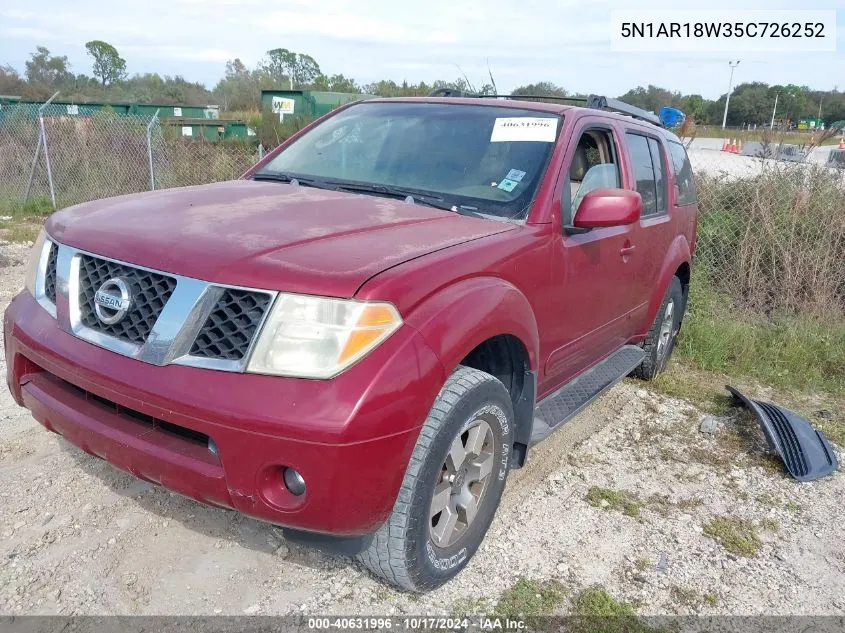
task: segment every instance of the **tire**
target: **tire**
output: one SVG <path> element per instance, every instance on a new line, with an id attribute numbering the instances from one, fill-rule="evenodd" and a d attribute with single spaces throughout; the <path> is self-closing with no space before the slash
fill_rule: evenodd
<path id="1" fill-rule="evenodd" d="M 515 429 L 512 402 L 503 384 L 490 374 L 460 365 L 444 384 L 423 426 L 411 457 L 391 515 L 375 534 L 372 543 L 356 558 L 372 573 L 403 590 L 421 592 L 439 587 L 458 574 L 473 556 L 483 539 L 498 507 L 507 476 Z M 463 464 L 456 464 L 462 449 L 468 457 Z M 488 473 L 484 479 L 478 479 L 484 472 Z M 470 516 L 473 504 L 476 512 Z"/>
<path id="2" fill-rule="evenodd" d="M 651 380 L 661 372 L 666 366 L 674 348 L 676 337 L 680 327 L 685 307 L 685 300 L 682 285 L 678 277 L 673 277 L 653 323 L 642 346 L 646 356 L 642 363 L 633 373 L 635 377 L 645 380 Z"/>

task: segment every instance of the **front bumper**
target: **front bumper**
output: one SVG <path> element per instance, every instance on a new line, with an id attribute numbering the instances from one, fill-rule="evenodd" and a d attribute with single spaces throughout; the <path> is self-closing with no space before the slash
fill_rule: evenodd
<path id="1" fill-rule="evenodd" d="M 8 385 L 16 401 L 30 410 L 38 422 L 85 450 L 134 475 L 205 503 L 232 508 L 259 519 L 292 528 L 340 536 L 355 536 L 373 532 L 390 514 L 421 426 L 445 378 L 442 364 L 416 331 L 406 325 L 354 367 L 329 381 L 284 378 L 217 371 L 175 365 L 155 366 L 94 346 L 60 329 L 55 320 L 25 291 L 12 301 L 4 316 Z M 306 479 L 306 493 L 298 498 L 287 491 L 280 476 L 282 467 L 294 467 Z M 209 438 L 216 450 L 208 450 Z"/>

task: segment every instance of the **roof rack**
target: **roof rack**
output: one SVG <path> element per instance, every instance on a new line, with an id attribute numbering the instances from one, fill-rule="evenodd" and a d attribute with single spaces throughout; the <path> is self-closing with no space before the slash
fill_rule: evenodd
<path id="1" fill-rule="evenodd" d="M 659 117 L 651 112 L 616 99 L 609 99 L 603 96 L 595 95 L 590 95 L 587 99 L 587 103 L 586 107 L 591 109 L 608 110 L 629 116 L 633 118 L 653 124 L 659 127 L 664 127 Z"/>
<path id="2" fill-rule="evenodd" d="M 648 111 L 616 99 L 609 99 L 603 96 L 592 94 L 585 98 L 579 97 L 544 95 L 519 95 L 475 94 L 456 89 L 442 88 L 429 93 L 429 97 L 458 97 L 525 100 L 540 99 L 552 101 L 572 102 L 582 104 L 586 108 L 616 112 L 663 128 L 664 126 L 658 116 Z"/>

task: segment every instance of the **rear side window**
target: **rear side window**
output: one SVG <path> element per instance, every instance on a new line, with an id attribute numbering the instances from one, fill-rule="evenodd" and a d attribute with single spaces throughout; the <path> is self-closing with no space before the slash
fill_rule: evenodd
<path id="1" fill-rule="evenodd" d="M 692 204 L 696 203 L 696 196 L 692 169 L 690 161 L 686 151 L 681 143 L 673 142 L 669 142 L 668 145 L 672 160 L 672 164 L 675 180 L 679 190 L 679 194 L 677 204 L 680 206 Z"/>
<path id="2" fill-rule="evenodd" d="M 633 166 L 636 183 L 636 190 L 640 193 L 643 203 L 642 216 L 653 215 L 665 211 L 665 179 L 663 175 L 662 162 L 657 151 L 656 169 L 652 156 L 652 152 L 650 148 L 649 138 L 638 134 L 627 133 L 626 138 Z M 660 186 L 658 191 L 658 180 Z"/>

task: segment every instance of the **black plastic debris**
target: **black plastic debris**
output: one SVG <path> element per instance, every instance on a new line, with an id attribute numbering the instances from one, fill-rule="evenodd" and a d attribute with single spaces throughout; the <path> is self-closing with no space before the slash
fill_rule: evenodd
<path id="1" fill-rule="evenodd" d="M 814 429 L 806 419 L 787 409 L 771 403 L 748 398 L 731 386 L 725 385 L 727 389 L 735 399 L 754 412 L 760 423 L 770 447 L 779 454 L 791 476 L 800 481 L 811 481 L 825 476 L 835 471 L 838 467 L 836 456 L 824 434 Z"/>

